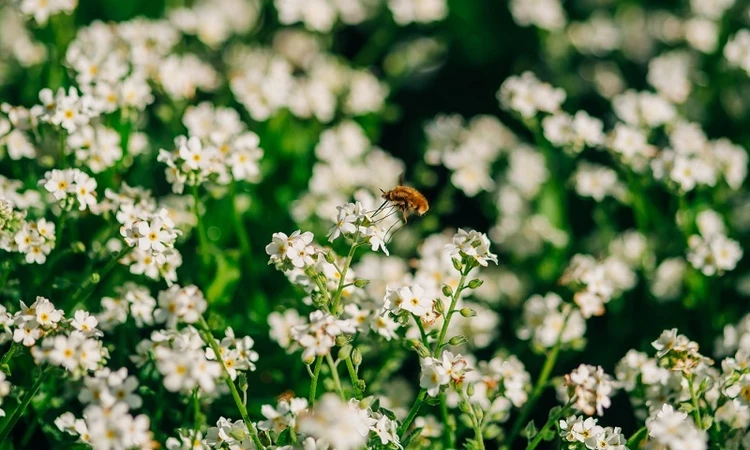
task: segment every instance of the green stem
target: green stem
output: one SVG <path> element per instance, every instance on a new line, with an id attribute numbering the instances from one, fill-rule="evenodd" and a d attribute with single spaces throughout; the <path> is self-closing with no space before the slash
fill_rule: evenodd
<path id="1" fill-rule="evenodd" d="M 193 420 L 194 418 L 193 426 L 193 438 L 191 439 L 190 446 L 194 447 L 198 439 L 198 435 L 200 427 L 199 419 L 200 417 L 199 387 L 196 387 L 193 394 Z"/>
<path id="2" fill-rule="evenodd" d="M 5 371 L 6 365 L 8 368 L 7 375 L 10 375 L 9 364 L 10 359 L 12 358 L 15 353 L 19 348 L 19 344 L 15 342 L 12 342 L 10 347 L 6 353 L 5 353 L 0 361 L 0 370 Z"/>
<path id="3" fill-rule="evenodd" d="M 317 386 L 319 378 L 321 366 L 323 360 L 323 356 L 318 356 L 316 359 L 310 386 L 309 399 L 309 403 L 311 407 L 314 404 L 316 397 Z"/>
<path id="4" fill-rule="evenodd" d="M 444 392 L 440 396 L 440 406 L 441 414 L 444 425 L 447 429 L 443 434 L 444 445 L 449 449 L 455 448 L 455 428 L 449 420 L 449 411 L 448 411 L 446 398 Z"/>
<path id="5" fill-rule="evenodd" d="M 703 429 L 703 423 L 701 417 L 700 408 L 698 398 L 694 389 L 693 380 L 693 375 L 686 376 L 688 384 L 693 409 L 692 413 L 697 426 L 699 429 Z"/>
<path id="6" fill-rule="evenodd" d="M 376 32 L 372 34 L 370 38 L 355 56 L 352 60 L 356 65 L 363 66 L 368 66 L 374 64 L 392 40 L 396 30 L 396 28 L 391 22 L 387 26 L 379 28 Z"/>
<path id="7" fill-rule="evenodd" d="M 352 261 L 358 245 L 359 233 L 359 229 L 354 238 L 353 243 L 349 251 L 343 267 L 340 273 L 340 278 L 338 287 L 332 301 L 331 313 L 338 318 L 338 309 L 345 282 L 345 278 Z"/>
<path id="8" fill-rule="evenodd" d="M 229 372 L 221 358 L 221 353 L 219 345 L 212 333 L 204 317 L 201 315 L 199 323 L 204 332 L 205 337 L 214 353 L 223 370 L 226 377 L 226 382 L 231 392 L 234 401 L 249 432 L 251 438 L 257 449 L 261 450 L 265 448 L 261 442 L 256 428 L 250 419 L 247 409 L 241 398 L 237 388 L 230 375 Z"/>
<path id="9" fill-rule="evenodd" d="M 468 406 L 471 412 L 469 416 L 471 423 L 475 436 L 475 441 L 480 449 L 485 449 L 484 438 L 483 438 L 481 422 L 477 416 L 474 407 L 471 403 L 465 391 L 461 391 L 461 396 Z"/>
<path id="10" fill-rule="evenodd" d="M 416 417 L 421 406 L 425 399 L 427 393 L 426 389 L 422 388 L 419 393 L 414 403 L 407 416 L 402 423 L 398 430 L 398 434 L 402 440 L 405 436 L 405 434 L 411 424 Z"/>
<path id="11" fill-rule="evenodd" d="M 207 237 L 205 227 L 205 225 L 201 219 L 200 208 L 201 203 L 199 193 L 198 185 L 196 184 L 192 186 L 194 202 L 194 213 L 196 217 L 197 235 L 199 246 L 200 260 L 202 269 L 205 270 L 209 267 L 209 254 Z"/>
<path id="12" fill-rule="evenodd" d="M 0 443 L 7 442 L 8 437 L 17 422 L 23 414 L 34 396 L 37 392 L 49 374 L 52 366 L 46 366 L 41 372 L 33 384 L 25 393 L 19 404 L 0 430 Z"/>
<path id="13" fill-rule="evenodd" d="M 570 410 L 575 401 L 575 396 L 569 400 L 569 402 L 558 411 L 558 413 L 548 419 L 544 426 L 539 431 L 534 437 L 532 441 L 528 445 L 526 450 L 532 450 L 536 448 L 543 439 L 545 432 Z"/>
<path id="14" fill-rule="evenodd" d="M 543 367 L 539 377 L 532 391 L 532 395 L 524 405 L 519 415 L 514 423 L 506 443 L 503 448 L 506 449 L 511 449 L 514 441 L 528 417 L 535 404 L 541 395 L 547 384 L 547 381 L 553 369 L 560 350 L 561 344 L 559 336 L 557 342 L 548 353 Z"/>
<path id="15" fill-rule="evenodd" d="M 637 431 L 627 440 L 626 447 L 633 450 L 639 448 L 639 444 L 646 438 L 648 434 L 648 430 L 646 427 L 642 427 Z"/>
<path id="16" fill-rule="evenodd" d="M 348 372 L 351 384 L 352 384 L 356 399 L 360 401 L 363 397 L 363 393 L 359 387 L 359 379 L 356 371 L 351 360 L 351 357 L 347 357 L 344 361 Z"/>
<path id="17" fill-rule="evenodd" d="M 79 286 L 72 296 L 69 304 L 74 305 L 72 309 L 74 311 L 81 306 L 82 306 L 85 301 L 93 292 L 93 286 L 97 284 L 112 271 L 119 261 L 121 259 L 128 254 L 133 251 L 135 247 L 129 247 L 121 251 L 113 258 L 112 258 L 102 270 L 98 272 L 98 276 L 94 276 L 96 273 L 89 275 Z"/>
<path id="18" fill-rule="evenodd" d="M 346 400 L 346 396 L 343 389 L 339 376 L 336 365 L 330 353 L 325 356 L 329 366 L 334 383 L 335 388 L 343 400 Z"/>
<path id="19" fill-rule="evenodd" d="M 426 348 L 429 344 L 428 343 L 428 338 L 423 325 L 420 318 L 416 315 L 412 313 L 412 316 L 416 324 L 421 336 L 422 342 L 425 346 Z"/>
<path id="20" fill-rule="evenodd" d="M 455 313 L 455 308 L 461 293 L 465 287 L 465 282 L 468 274 L 472 268 L 471 266 L 467 266 L 464 272 L 462 272 L 457 288 L 452 297 L 450 306 L 446 313 L 444 311 L 444 320 L 433 354 L 436 359 L 438 357 L 453 314 Z"/>
<path id="21" fill-rule="evenodd" d="M 232 181 L 230 185 L 231 207 L 235 230 L 240 248 L 241 249 L 248 273 L 252 273 L 251 242 L 245 226 L 244 227 L 243 218 L 236 206 L 237 194 L 236 181 Z"/>
<path id="22" fill-rule="evenodd" d="M 9 262 L 4 264 L 3 264 L 0 270 L 2 270 L 2 274 L 0 277 L 0 296 L 1 296 L 9 278 L 11 271 L 11 267 Z"/>

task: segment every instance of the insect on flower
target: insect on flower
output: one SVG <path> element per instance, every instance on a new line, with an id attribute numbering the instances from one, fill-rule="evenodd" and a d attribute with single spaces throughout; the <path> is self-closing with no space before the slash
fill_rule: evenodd
<path id="1" fill-rule="evenodd" d="M 389 202 L 398 209 L 402 211 L 404 222 L 407 223 L 407 215 L 411 212 L 415 212 L 420 216 L 424 215 L 429 209 L 429 204 L 424 195 L 414 188 L 404 185 L 400 182 L 398 186 L 388 191 L 381 190 L 382 194 L 382 198 Z"/>

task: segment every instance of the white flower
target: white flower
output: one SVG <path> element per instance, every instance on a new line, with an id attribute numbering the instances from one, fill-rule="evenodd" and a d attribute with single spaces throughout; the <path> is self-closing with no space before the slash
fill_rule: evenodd
<path id="1" fill-rule="evenodd" d="M 425 291 L 420 285 L 416 285 L 403 287 L 397 290 L 389 290 L 386 295 L 385 302 L 385 307 L 397 312 L 401 310 L 406 311 L 419 317 L 426 315 L 428 311 L 432 311 L 433 301 L 424 297 Z"/>
<path id="2" fill-rule="evenodd" d="M 98 324 L 98 320 L 94 316 L 90 315 L 87 311 L 79 310 L 74 313 L 74 319 L 70 322 L 73 327 L 87 336 L 93 336 L 101 333 L 96 328 Z"/>
<path id="3" fill-rule="evenodd" d="M 353 450 L 361 448 L 366 443 L 369 432 L 369 426 L 356 406 L 343 401 L 335 394 L 327 393 L 321 397 L 311 412 L 300 416 L 297 421 L 300 432 L 318 439 L 331 446 L 335 446 L 336 450 Z"/>
<path id="4" fill-rule="evenodd" d="M 396 23 L 403 26 L 413 22 L 425 23 L 443 20 L 448 14 L 447 0 L 388 0 L 388 6 L 392 13 Z"/>
<path id="5" fill-rule="evenodd" d="M 451 378 L 446 369 L 441 363 L 441 361 L 431 357 L 420 360 L 421 367 L 420 386 L 421 387 L 427 390 L 428 395 L 435 397 L 439 393 L 441 386 L 446 385 L 450 382 Z"/>
<path id="6" fill-rule="evenodd" d="M 660 410 L 646 420 L 646 425 L 650 437 L 657 443 L 672 449 L 684 448 L 688 448 L 692 450 L 705 450 L 707 447 L 707 437 L 705 432 L 696 428 L 695 424 L 689 419 L 686 413 L 679 411 L 675 411 L 671 405 L 665 403 Z"/>
<path id="7" fill-rule="evenodd" d="M 730 37 L 723 51 L 724 56 L 730 64 L 743 70 L 750 76 L 750 30 L 742 27 L 737 33 Z"/>
<path id="8" fill-rule="evenodd" d="M 466 231 L 460 228 L 452 239 L 452 243 L 445 246 L 451 257 L 459 256 L 464 256 L 472 259 L 482 266 L 488 267 L 488 260 L 497 264 L 497 256 L 489 251 L 490 242 L 486 234 L 478 232 L 474 230 Z"/>
<path id="9" fill-rule="evenodd" d="M 604 373 L 602 368 L 581 364 L 578 368 L 565 377 L 565 385 L 574 390 L 576 399 L 575 407 L 588 415 L 592 415 L 596 412 L 599 416 L 603 415 L 603 409 L 609 407 L 611 403 L 610 397 L 614 391 L 614 386 L 610 377 Z"/>

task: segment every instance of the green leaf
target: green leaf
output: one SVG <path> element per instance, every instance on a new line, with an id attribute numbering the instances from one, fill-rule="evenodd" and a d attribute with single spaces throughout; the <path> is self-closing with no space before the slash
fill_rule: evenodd
<path id="1" fill-rule="evenodd" d="M 291 430 L 290 428 L 286 428 L 280 433 L 278 438 L 277 441 L 277 445 L 279 446 L 290 445 L 294 442 L 293 441 L 291 434 Z"/>
<path id="2" fill-rule="evenodd" d="M 239 256 L 236 251 L 230 252 L 217 252 L 214 253 L 217 266 L 216 275 L 207 288 L 205 294 L 209 304 L 213 304 L 224 305 L 230 303 L 233 292 L 240 278 L 241 274 L 239 262 Z"/>
<path id="3" fill-rule="evenodd" d="M 416 428 L 404 438 L 401 442 L 402 447 L 405 449 L 407 448 L 414 438 L 419 437 L 423 429 L 422 427 L 418 427 L 420 428 Z"/>
<path id="4" fill-rule="evenodd" d="M 534 438 L 537 434 L 538 430 L 535 425 L 533 420 L 532 419 L 526 426 L 522 432 L 522 436 L 523 436 L 530 440 Z"/>

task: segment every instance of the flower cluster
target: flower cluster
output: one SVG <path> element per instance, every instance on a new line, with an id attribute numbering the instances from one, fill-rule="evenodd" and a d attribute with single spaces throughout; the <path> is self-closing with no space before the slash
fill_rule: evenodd
<path id="1" fill-rule="evenodd" d="M 183 192 L 185 185 L 196 186 L 208 180 L 224 186 L 234 181 L 258 182 L 260 175 L 259 161 L 264 153 L 258 146 L 260 138 L 254 133 L 246 130 L 237 112 L 229 108 L 214 108 L 210 103 L 202 103 L 195 107 L 189 107 L 183 117 L 183 122 L 188 129 L 189 137 L 180 136 L 175 139 L 175 151 L 161 150 L 158 159 L 167 165 L 165 172 L 174 192 L 179 194 Z"/>
<path id="2" fill-rule="evenodd" d="M 523 324 L 517 329 L 517 334 L 520 339 L 531 340 L 534 345 L 541 348 L 551 348 L 559 343 L 569 345 L 579 345 L 579 341 L 584 337 L 586 329 L 586 323 L 580 310 L 562 301 L 561 297 L 557 294 L 551 292 L 543 296 L 536 294 L 525 301 L 523 313 Z"/>
<path id="3" fill-rule="evenodd" d="M 560 437 L 569 444 L 568 448 L 573 449 L 596 449 L 627 450 L 626 444 L 627 442 L 620 427 L 603 427 L 597 424 L 598 420 L 592 417 L 577 416 L 573 415 L 559 422 L 560 433 Z"/>
<path id="4" fill-rule="evenodd" d="M 704 210 L 696 216 L 696 224 L 700 234 L 693 234 L 688 239 L 688 248 L 687 260 L 694 268 L 700 270 L 705 276 L 711 276 L 733 270 L 743 255 L 743 251 L 738 242 L 727 237 L 724 223 L 720 215 L 712 210 Z"/>
<path id="5" fill-rule="evenodd" d="M 79 169 L 65 169 L 63 170 L 55 169 L 45 173 L 44 179 L 39 182 L 60 204 L 64 210 L 69 210 L 75 206 L 81 211 L 88 209 L 94 211 L 97 206 L 96 190 L 98 181 Z"/>
<path id="6" fill-rule="evenodd" d="M 309 317 L 309 322 L 295 326 L 292 330 L 293 338 L 299 346 L 303 348 L 302 359 L 309 362 L 316 356 L 323 356 L 329 354 L 331 350 L 336 344 L 336 338 L 341 335 L 355 333 L 356 329 L 354 323 L 351 319 L 339 319 L 322 311 L 313 311 Z"/>
<path id="7" fill-rule="evenodd" d="M 605 374 L 601 366 L 596 367 L 583 364 L 564 377 L 564 383 L 568 390 L 571 399 L 574 399 L 575 408 L 590 416 L 594 414 L 603 415 L 603 410 L 611 405 L 611 400 L 610 398 L 613 393 L 613 382 L 610 376 Z"/>
<path id="8" fill-rule="evenodd" d="M 133 375 L 129 376 L 126 368 L 115 371 L 105 368 L 96 371 L 92 376 L 88 376 L 83 379 L 83 387 L 78 395 L 78 400 L 84 405 L 83 418 L 76 418 L 72 412 L 65 412 L 54 421 L 59 430 L 76 437 L 79 442 L 90 445 L 95 448 L 128 448 L 132 447 L 147 448 L 153 444 L 153 435 L 150 430 L 150 419 L 145 413 L 134 416 L 130 413 L 130 409 L 139 409 L 142 405 L 142 399 L 136 392 L 139 386 L 138 380 Z"/>
<path id="9" fill-rule="evenodd" d="M 512 151 L 517 146 L 517 137 L 495 117 L 487 115 L 476 116 L 466 123 L 462 117 L 457 115 L 439 115 L 424 127 L 427 140 L 427 149 L 425 153 L 425 161 L 432 165 L 442 164 L 452 172 L 451 183 L 471 198 L 483 191 L 491 191 L 495 184 L 491 176 L 492 165 L 503 151 Z"/>
<path id="10" fill-rule="evenodd" d="M 130 265 L 130 272 L 136 274 L 143 274 L 154 279 L 164 278 L 170 283 L 176 281 L 176 268 L 180 266 L 182 262 L 181 254 L 174 248 L 177 237 L 181 234 L 165 208 L 161 208 L 155 211 L 155 207 L 146 200 L 142 199 L 136 203 L 128 196 L 114 200 L 118 203 L 117 220 L 121 223 L 120 232 L 127 246 L 131 247 L 132 251 L 121 260 L 125 264 Z"/>
<path id="11" fill-rule="evenodd" d="M 426 390 L 428 395 L 433 397 L 437 396 L 440 391 L 442 386 L 446 386 L 450 385 L 459 390 L 467 372 L 473 370 L 468 364 L 465 358 L 459 354 L 455 355 L 448 351 L 443 351 L 440 358 L 430 357 L 425 358 L 420 361 L 421 369 L 420 386 Z"/>
<path id="12" fill-rule="evenodd" d="M 373 146 L 361 126 L 354 121 L 346 120 L 322 132 L 314 151 L 318 161 L 313 165 L 311 177 L 308 184 L 309 192 L 304 193 L 294 204 L 291 211 L 297 221 L 309 220 L 313 215 L 324 220 L 330 220 L 337 215 L 337 208 L 348 201 L 352 197 L 370 211 L 378 208 L 378 200 L 369 193 L 390 189 L 398 183 L 398 177 L 405 169 L 403 162 L 379 148 Z M 386 220 L 380 225 L 387 229 L 393 221 Z"/>
<path id="13" fill-rule="evenodd" d="M 206 345 L 196 328 L 189 326 L 178 330 L 165 330 L 153 332 L 150 340 L 142 340 L 138 347 L 138 355 L 133 357 L 137 365 L 142 366 L 153 360 L 156 368 L 163 378 L 164 387 L 169 391 L 176 392 L 189 393 L 197 387 L 207 393 L 213 393 L 216 389 L 216 383 L 222 373 L 221 363 L 207 358 Z"/>

